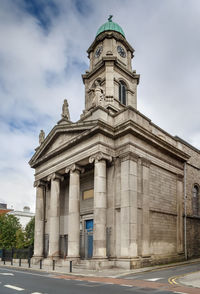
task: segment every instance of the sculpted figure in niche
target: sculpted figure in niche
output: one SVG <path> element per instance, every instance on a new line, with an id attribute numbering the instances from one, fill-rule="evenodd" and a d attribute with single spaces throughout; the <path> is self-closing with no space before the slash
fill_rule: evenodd
<path id="1" fill-rule="evenodd" d="M 102 105 L 103 106 L 105 101 L 104 96 L 105 96 L 104 93 L 103 88 L 101 86 L 99 81 L 98 80 L 94 82 L 94 97 L 92 101 L 92 107 L 94 107 L 98 105 Z"/>
<path id="2" fill-rule="evenodd" d="M 45 132 L 42 130 L 41 129 L 39 136 L 39 144 L 42 144 L 44 142 L 45 138 Z"/>
<path id="3" fill-rule="evenodd" d="M 70 120 L 70 116 L 68 106 L 69 106 L 67 100 L 68 99 L 64 99 L 64 102 L 62 108 L 62 116 L 61 114 L 62 118 L 67 118 L 65 119 Z"/>

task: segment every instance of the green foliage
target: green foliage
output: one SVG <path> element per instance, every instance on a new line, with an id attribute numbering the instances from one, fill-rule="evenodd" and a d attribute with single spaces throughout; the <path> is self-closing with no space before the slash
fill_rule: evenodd
<path id="1" fill-rule="evenodd" d="M 0 248 L 16 248 L 17 244 L 17 235 L 22 234 L 18 232 L 21 231 L 23 235 L 21 226 L 18 219 L 13 215 L 3 214 L 4 215 L 0 215 Z"/>
<path id="2" fill-rule="evenodd" d="M 3 214 L 4 215 L 0 215 L 0 248 L 6 248 L 4 249 L 15 248 L 19 249 L 23 248 L 27 248 L 34 245 L 34 234 L 35 218 L 33 217 L 26 226 L 25 230 L 23 230 L 18 219 L 18 218 L 13 215 Z"/>
<path id="3" fill-rule="evenodd" d="M 25 240 L 25 236 L 24 232 L 20 229 L 18 231 L 17 229 L 16 236 L 16 246 L 15 248 L 19 249 L 24 248 Z"/>
<path id="4" fill-rule="evenodd" d="M 34 235 L 35 221 L 35 217 L 33 217 L 26 226 L 25 231 L 25 247 L 29 247 L 34 245 Z"/>

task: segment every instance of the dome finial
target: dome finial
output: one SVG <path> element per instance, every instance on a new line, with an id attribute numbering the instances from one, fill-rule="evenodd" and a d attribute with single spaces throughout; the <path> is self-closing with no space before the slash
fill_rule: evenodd
<path id="1" fill-rule="evenodd" d="M 112 22 L 112 19 L 113 15 L 109 15 L 108 20 L 110 22 Z"/>

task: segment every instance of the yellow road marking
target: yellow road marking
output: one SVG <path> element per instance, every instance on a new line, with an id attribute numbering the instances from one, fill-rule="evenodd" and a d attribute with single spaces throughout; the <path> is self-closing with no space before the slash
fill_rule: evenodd
<path id="1" fill-rule="evenodd" d="M 193 271 L 195 272 L 191 272 L 176 276 L 173 276 L 168 279 L 168 282 L 172 285 L 176 285 L 180 283 L 176 282 L 176 280 L 180 278 L 194 273 L 198 272 L 200 271 Z"/>

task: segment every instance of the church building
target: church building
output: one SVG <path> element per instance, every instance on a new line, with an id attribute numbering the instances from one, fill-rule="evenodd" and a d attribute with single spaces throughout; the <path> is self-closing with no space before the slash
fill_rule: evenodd
<path id="1" fill-rule="evenodd" d="M 36 205 L 35 228 L 35 240 L 33 261 L 37 262 L 42 259 L 47 264 L 55 260 L 57 265 L 64 266 L 70 259 L 76 264 L 92 269 L 118 267 L 129 269 L 167 262 L 183 260 L 189 257 L 200 256 L 200 151 L 178 137 L 174 137 L 163 130 L 137 109 L 137 87 L 141 76 L 132 67 L 134 50 L 128 42 L 122 29 L 110 16 L 107 22 L 98 29 L 95 39 L 87 51 L 91 66 L 82 76 L 85 89 L 85 108 L 77 122 L 71 122 L 67 99 L 64 100 L 61 118 L 47 136 L 41 131 L 39 138 L 39 145 L 30 161 L 30 166 L 35 169 Z"/>

